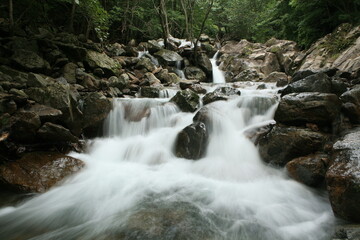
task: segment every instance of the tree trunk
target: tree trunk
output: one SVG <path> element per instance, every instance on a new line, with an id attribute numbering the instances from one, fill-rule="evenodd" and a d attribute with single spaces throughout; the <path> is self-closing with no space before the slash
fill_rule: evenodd
<path id="1" fill-rule="evenodd" d="M 13 0 L 9 0 L 9 16 L 10 30 L 11 34 L 13 32 L 14 26 L 13 9 Z"/>
<path id="2" fill-rule="evenodd" d="M 200 31 L 198 36 L 195 42 L 194 51 L 194 60 L 197 65 L 197 53 L 198 43 L 205 26 L 206 21 L 211 11 L 214 1 L 215 0 L 211 0 L 207 11 L 202 23 Z"/>
<path id="3" fill-rule="evenodd" d="M 76 4 L 77 5 L 75 0 L 73 0 L 72 4 L 72 8 L 70 17 L 69 30 L 70 32 L 74 32 L 74 20 L 76 8 Z"/>
<path id="4" fill-rule="evenodd" d="M 155 9 L 157 10 L 161 25 L 163 33 L 164 43 L 166 49 L 168 41 L 167 40 L 170 35 L 168 20 L 165 0 L 158 0 L 158 3 L 156 7 L 155 5 Z"/>

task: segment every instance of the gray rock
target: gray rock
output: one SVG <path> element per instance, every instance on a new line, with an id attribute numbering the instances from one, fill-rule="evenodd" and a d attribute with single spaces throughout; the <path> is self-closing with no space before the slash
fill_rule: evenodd
<path id="1" fill-rule="evenodd" d="M 358 85 L 356 86 L 350 90 L 344 93 L 340 96 L 340 100 L 342 101 L 342 109 L 346 116 L 349 117 L 350 121 L 354 123 L 360 123 L 360 86 Z"/>
<path id="2" fill-rule="evenodd" d="M 75 84 L 76 82 L 76 69 L 79 67 L 75 64 L 73 63 L 67 63 L 63 68 L 62 70 L 63 76 L 66 79 L 68 83 Z"/>
<path id="3" fill-rule="evenodd" d="M 331 93 L 332 91 L 331 81 L 329 77 L 324 73 L 320 72 L 322 73 L 317 73 L 309 76 L 303 79 L 297 81 L 290 84 L 282 91 L 282 95 L 290 94 L 291 93 L 312 92 Z"/>
<path id="4" fill-rule="evenodd" d="M 115 87 L 119 89 L 120 90 L 122 90 L 128 87 L 130 82 L 130 80 L 128 74 L 124 73 L 125 74 L 121 74 L 119 77 L 113 76 L 108 79 L 110 88 L 111 87 Z"/>
<path id="5" fill-rule="evenodd" d="M 206 74 L 200 68 L 194 67 L 185 67 L 184 72 L 185 75 L 187 79 L 192 80 L 196 80 L 202 82 L 206 82 L 207 80 Z"/>
<path id="6" fill-rule="evenodd" d="M 40 128 L 41 124 L 41 123 L 40 119 L 38 115 L 32 112 L 19 112 L 21 111 L 17 112 L 13 115 L 13 120 L 11 120 L 15 123 L 11 126 L 10 137 L 14 140 L 23 143 L 32 143 L 37 140 L 36 139 L 36 133 L 39 128 Z"/>
<path id="7" fill-rule="evenodd" d="M 175 155 L 178 157 L 189 159 L 197 160 L 204 156 L 207 147 L 208 139 L 208 131 L 205 124 L 201 122 L 196 122 L 184 128 L 177 136 L 175 143 Z"/>
<path id="8" fill-rule="evenodd" d="M 69 130 L 60 125 L 48 122 L 47 122 L 38 130 L 37 134 L 39 138 L 47 142 L 60 144 L 63 143 L 63 144 L 67 142 L 76 142 L 79 140 L 74 136 L 73 136 Z"/>
<path id="9" fill-rule="evenodd" d="M 50 64 L 36 53 L 31 51 L 21 49 L 17 49 L 11 57 L 12 61 L 13 61 L 21 67 L 27 70 L 32 71 L 38 72 L 40 71 L 42 72 L 46 72 L 50 70 Z"/>
<path id="10" fill-rule="evenodd" d="M 108 56 L 104 53 L 100 53 L 95 51 L 89 50 L 88 49 L 86 56 L 85 61 L 88 65 L 90 67 L 93 69 L 98 68 L 100 68 L 104 70 L 106 76 L 118 75 L 119 74 L 121 69 L 121 65 L 113 59 Z"/>
<path id="11" fill-rule="evenodd" d="M 212 65 L 209 58 L 208 57 L 205 53 L 199 53 L 197 57 L 197 65 L 204 71 L 208 78 L 210 78 L 212 75 Z"/>
<path id="12" fill-rule="evenodd" d="M 274 119 L 278 122 L 286 124 L 293 124 L 297 125 L 304 124 L 308 122 L 317 124 L 322 125 L 328 125 L 334 122 L 340 115 L 341 102 L 335 94 L 321 93 L 313 92 L 315 93 L 308 92 L 304 93 L 294 93 L 286 95 L 282 98 L 276 111 Z"/>
<path id="13" fill-rule="evenodd" d="M 145 69 L 150 72 L 152 72 L 156 69 L 156 65 L 148 58 L 146 57 L 142 57 L 138 62 L 135 67 L 137 69 Z"/>
<path id="14" fill-rule="evenodd" d="M 161 50 L 155 53 L 154 52 L 154 56 L 158 58 L 160 62 L 166 65 L 170 65 L 174 66 L 176 62 L 181 61 L 184 59 L 177 53 L 176 52 L 165 49 L 161 49 Z"/>
<path id="15" fill-rule="evenodd" d="M 194 92 L 188 89 L 184 90 L 182 90 L 177 92 L 177 94 L 169 101 L 176 103 L 177 105 L 182 111 L 187 112 L 195 112 L 198 108 L 200 103 L 200 99 L 198 95 Z"/>
<path id="16" fill-rule="evenodd" d="M 317 151 L 321 150 L 323 146 L 327 139 L 327 136 L 324 134 L 319 132 L 315 132 L 309 129 L 303 128 L 289 127 L 285 127 L 275 126 L 269 133 L 260 139 L 259 144 L 259 151 L 261 156 L 265 162 L 275 165 L 284 166 L 288 162 L 295 158 L 308 155 Z"/>
<path id="17" fill-rule="evenodd" d="M 151 98 L 158 98 L 160 93 L 160 89 L 156 87 L 141 87 L 140 93 L 142 97 Z"/>
<path id="18" fill-rule="evenodd" d="M 28 108 L 26 108 L 22 111 L 31 112 L 33 112 L 38 115 L 42 123 L 49 121 L 49 122 L 53 122 L 57 121 L 61 118 L 62 114 L 62 113 L 60 110 L 47 106 L 39 104 L 35 103 L 37 104 L 32 105 Z"/>
<path id="19" fill-rule="evenodd" d="M 30 87 L 44 87 L 49 84 L 49 81 L 46 81 L 41 75 L 32 73 L 29 73 L 28 77 L 27 86 Z"/>

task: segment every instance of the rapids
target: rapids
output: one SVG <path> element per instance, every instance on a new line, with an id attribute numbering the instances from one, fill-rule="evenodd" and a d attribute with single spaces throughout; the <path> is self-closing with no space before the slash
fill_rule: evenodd
<path id="1" fill-rule="evenodd" d="M 100 239 L 178 239 L 275 240 L 320 240 L 330 239 L 334 218 L 330 206 L 326 197 L 288 178 L 284 171 L 267 166 L 261 161 L 256 147 L 244 134 L 244 130 L 267 123 L 272 120 L 278 101 L 275 90 L 242 89 L 240 96 L 226 102 L 220 101 L 209 104 L 212 124 L 208 149 L 205 157 L 196 161 L 178 158 L 172 152 L 176 136 L 181 129 L 192 123 L 193 113 L 180 112 L 176 106 L 165 98 L 160 99 L 114 99 L 114 107 L 105 124 L 105 136 L 89 141 L 86 153 L 71 153 L 71 156 L 81 159 L 87 164 L 84 170 L 43 194 L 36 195 L 22 203 L 0 209 L 0 240 L 22 239 L 44 240 L 53 239 L 75 240 Z"/>

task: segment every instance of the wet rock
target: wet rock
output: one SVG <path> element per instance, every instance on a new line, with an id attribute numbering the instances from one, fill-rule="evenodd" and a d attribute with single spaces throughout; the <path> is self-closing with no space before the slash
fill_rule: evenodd
<path id="1" fill-rule="evenodd" d="M 187 79 L 192 80 L 197 80 L 201 82 L 205 82 L 207 79 L 206 75 L 200 68 L 194 67 L 185 67 L 184 69 L 184 73 Z"/>
<path id="2" fill-rule="evenodd" d="M 278 122 L 286 124 L 291 124 L 298 125 L 303 124 L 308 122 L 317 124 L 322 125 L 328 125 L 335 121 L 334 120 L 338 118 L 340 114 L 341 103 L 338 98 L 335 94 L 321 93 L 308 93 L 294 93 L 286 95 L 282 98 L 276 111 L 274 119 Z"/>
<path id="3" fill-rule="evenodd" d="M 235 95 L 240 96 L 241 94 L 240 90 L 239 90 L 235 88 L 229 87 L 219 87 L 213 91 L 216 93 L 223 94 L 226 96 L 231 96 Z"/>
<path id="4" fill-rule="evenodd" d="M 88 50 L 86 56 L 85 61 L 88 66 L 93 69 L 98 68 L 102 68 L 105 73 L 106 76 L 109 76 L 118 75 L 120 70 L 121 70 L 121 65 L 113 59 L 104 53 L 100 53 L 95 51 Z"/>
<path id="5" fill-rule="evenodd" d="M 50 64 L 36 53 L 35 52 L 21 49 L 17 49 L 12 56 L 11 59 L 22 68 L 26 70 L 37 72 L 46 72 L 50 70 Z"/>
<path id="6" fill-rule="evenodd" d="M 221 101 L 221 100 L 225 101 L 229 99 L 228 98 L 226 95 L 220 93 L 212 92 L 211 93 L 207 93 L 203 98 L 203 104 L 206 105 L 216 101 Z"/>
<path id="7" fill-rule="evenodd" d="M 194 92 L 192 90 L 186 89 L 187 90 L 182 90 L 177 92 L 177 94 L 169 101 L 176 103 L 177 105 L 182 111 L 187 112 L 195 112 L 198 108 L 200 103 L 200 99 L 198 95 Z"/>
<path id="8" fill-rule="evenodd" d="M 141 87 L 141 88 L 140 92 L 142 97 L 151 98 L 158 98 L 160 93 L 160 89 L 155 87 Z"/>
<path id="9" fill-rule="evenodd" d="M 35 141 L 36 139 L 36 133 L 39 128 L 40 128 L 41 124 L 41 123 L 40 119 L 38 115 L 32 112 L 19 112 L 21 111 L 17 112 L 13 115 L 13 120 L 14 124 L 11 126 L 10 137 L 14 140 L 23 143 L 31 143 Z"/>
<path id="10" fill-rule="evenodd" d="M 329 77 L 324 73 L 318 73 L 309 76 L 305 78 L 289 84 L 282 92 L 282 96 L 292 93 L 311 92 L 331 93 L 332 91 L 331 81 Z"/>
<path id="11" fill-rule="evenodd" d="M 197 84 L 200 82 L 196 80 L 181 80 L 179 83 L 180 89 L 184 90 L 191 87 L 193 84 Z"/>
<path id="12" fill-rule="evenodd" d="M 0 183 L 9 188 L 24 192 L 44 192 L 61 181 L 66 177 L 79 171 L 84 167 L 84 163 L 80 160 L 59 153 L 47 152 L 34 152 L 26 154 L 20 159 L 14 162 L 11 162 L 0 166 Z"/>
<path id="13" fill-rule="evenodd" d="M 204 156 L 206 149 L 208 141 L 208 131 L 205 124 L 201 122 L 196 122 L 184 128 L 177 136 L 175 143 L 175 154 L 177 157 L 196 160 Z"/>
<path id="14" fill-rule="evenodd" d="M 160 62 L 166 65 L 173 66 L 177 63 L 175 62 L 181 61 L 184 59 L 177 53 L 176 52 L 165 49 L 161 49 L 161 50 L 155 53 L 154 52 L 154 56 L 158 58 Z"/>
<path id="15" fill-rule="evenodd" d="M 116 239 L 138 239 L 147 240 L 164 239 L 183 240 L 187 239 L 210 240 L 219 239 L 220 235 L 213 227 L 214 223 L 212 221 L 211 216 L 206 216 L 198 207 L 193 204 L 185 202 L 161 202 L 157 204 L 146 204 L 134 213 L 130 215 L 127 221 L 122 228 Z"/>
<path id="16" fill-rule="evenodd" d="M 164 48 L 157 42 L 159 41 L 153 40 L 149 40 L 148 43 L 148 49 L 151 54 L 152 54 L 161 50 L 162 49 Z"/>
<path id="17" fill-rule="evenodd" d="M 357 222 L 360 222 L 360 207 L 359 203 L 360 195 L 360 164 L 359 166 L 360 158 L 360 129 L 356 128 L 342 138 L 333 145 L 333 157 L 334 161 L 326 174 L 326 180 L 329 197 L 335 215 L 346 220 Z"/>
<path id="18" fill-rule="evenodd" d="M 242 71 L 231 80 L 231 82 L 246 81 L 258 81 L 260 80 L 260 76 L 258 72 L 256 70 L 250 69 L 246 69 Z"/>
<path id="19" fill-rule="evenodd" d="M 342 102 L 342 109 L 346 116 L 349 117 L 350 121 L 354 123 L 360 123 L 360 86 L 355 86 L 355 87 L 341 95 L 340 98 Z"/>
<path id="20" fill-rule="evenodd" d="M 348 90 L 348 84 L 346 83 L 346 79 L 338 78 L 332 78 L 331 81 L 332 88 L 332 92 L 338 96 L 340 96 Z"/>
<path id="21" fill-rule="evenodd" d="M 74 136 L 73 136 L 69 130 L 60 125 L 54 124 L 55 123 L 46 122 L 38 131 L 37 133 L 38 137 L 45 141 L 53 143 L 58 143 L 58 144 L 70 142 L 76 142 L 79 140 Z"/>
<path id="22" fill-rule="evenodd" d="M 332 239 L 330 240 L 356 240 L 360 239 L 360 225 L 350 224 L 348 225 L 337 226 L 335 230 L 335 233 Z"/>
<path id="23" fill-rule="evenodd" d="M 35 103 L 35 104 L 30 106 L 30 107 L 25 108 L 23 111 L 29 112 L 33 112 L 37 115 L 38 115 L 42 123 L 47 122 L 47 121 L 54 122 L 60 119 L 62 115 L 62 113 L 60 110 L 47 106 Z"/>
<path id="24" fill-rule="evenodd" d="M 145 69 L 150 72 L 152 72 L 156 69 L 156 65 L 148 58 L 144 57 L 142 57 L 138 62 L 135 67 L 137 69 Z"/>
<path id="25" fill-rule="evenodd" d="M 283 166 L 292 159 L 310 154 L 320 150 L 323 146 L 327 139 L 327 135 L 304 128 L 286 127 L 275 126 L 269 133 L 260 139 L 259 144 L 259 151 L 261 156 L 265 162 L 275 165 Z"/>
<path id="26" fill-rule="evenodd" d="M 320 153 L 316 154 L 312 154 L 304 157 L 300 157 L 292 160 L 286 164 L 286 168 L 290 177 L 300 182 L 309 186 L 315 187 L 320 185 L 324 183 L 326 171 L 328 166 L 329 160 L 329 156 L 325 154 Z"/>
<path id="27" fill-rule="evenodd" d="M 243 134 L 252 142 L 256 145 L 258 145 L 260 139 L 270 132 L 273 127 L 275 123 L 276 122 L 268 122 L 270 123 L 265 123 L 265 124 L 260 126 L 256 126 L 252 128 L 248 129 L 245 130 Z"/>
<path id="28" fill-rule="evenodd" d="M 207 77 L 211 77 L 212 75 L 212 65 L 209 58 L 208 57 L 205 53 L 199 53 L 197 57 L 197 64 L 205 73 Z"/>
<path id="29" fill-rule="evenodd" d="M 193 84 L 188 87 L 188 88 L 198 94 L 204 94 L 208 91 L 199 84 Z"/>

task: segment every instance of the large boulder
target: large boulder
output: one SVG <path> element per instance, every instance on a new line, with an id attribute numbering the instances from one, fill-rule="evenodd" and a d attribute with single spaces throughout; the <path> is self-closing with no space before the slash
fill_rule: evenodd
<path id="1" fill-rule="evenodd" d="M 259 140 L 259 151 L 261 156 L 265 162 L 275 165 L 283 166 L 292 159 L 310 154 L 315 152 L 321 150 L 328 138 L 325 134 L 318 132 L 313 131 L 309 129 L 305 128 L 287 127 L 275 126 L 271 131 Z"/>
<path id="2" fill-rule="evenodd" d="M 34 152 L 26 154 L 20 159 L 14 162 L 7 163 L 0 166 L 0 184 L 6 187 L 23 192 L 44 192 L 61 181 L 66 177 L 77 172 L 84 167 L 84 163 L 80 160 L 59 153 L 47 152 Z"/>
<path id="3" fill-rule="evenodd" d="M 135 67 L 137 69 L 145 69 L 146 71 L 153 72 L 156 68 L 156 66 L 150 59 L 146 57 L 142 57 L 138 62 Z"/>
<path id="4" fill-rule="evenodd" d="M 119 74 L 121 69 L 121 65 L 116 61 L 104 53 L 100 53 L 95 51 L 89 50 L 88 50 L 86 55 L 85 62 L 89 67 L 93 69 L 100 68 L 103 70 L 106 76 L 118 75 Z"/>
<path id="5" fill-rule="evenodd" d="M 152 98 L 158 98 L 160 93 L 160 89 L 156 87 L 141 87 L 140 93 L 141 95 L 141 97 Z"/>
<path id="6" fill-rule="evenodd" d="M 111 87 L 115 87 L 121 90 L 122 90 L 128 87 L 130 83 L 130 79 L 128 74 L 124 73 L 125 74 L 121 74 L 119 77 L 113 76 L 108 79 L 109 85 Z"/>
<path id="7" fill-rule="evenodd" d="M 103 95 L 102 93 L 98 92 L 91 92 L 93 93 L 88 93 L 84 96 L 83 101 L 83 109 L 82 107 L 83 116 L 82 125 L 84 129 L 90 127 L 97 130 L 99 128 L 101 128 L 103 121 L 108 115 L 112 108 L 112 102 Z"/>
<path id="8" fill-rule="evenodd" d="M 51 143 L 55 143 L 60 144 L 70 142 L 76 142 L 79 140 L 74 136 L 73 136 L 69 130 L 60 125 L 49 122 L 47 122 L 38 130 L 37 135 L 38 137 L 43 140 Z"/>
<path id="9" fill-rule="evenodd" d="M 36 53 L 35 52 L 21 49 L 17 49 L 11 57 L 12 61 L 16 63 L 17 65 L 26 70 L 36 72 L 48 72 L 50 69 L 50 64 Z"/>
<path id="10" fill-rule="evenodd" d="M 182 61 L 183 59 L 179 54 L 173 51 L 165 49 L 162 49 L 153 54 L 155 55 L 153 56 L 157 57 L 162 64 L 167 65 L 173 66 L 177 63 L 176 62 Z"/>
<path id="11" fill-rule="evenodd" d="M 286 95 L 282 98 L 276 111 L 275 116 L 275 121 L 286 124 L 293 124 L 297 125 L 304 124 L 309 122 L 321 125 L 328 125 L 334 122 L 340 115 L 341 102 L 335 94 L 321 93 L 313 92 L 315 93 L 308 92 L 303 93 L 294 93 Z"/>
<path id="12" fill-rule="evenodd" d="M 12 119 L 13 123 L 11 127 L 10 136 L 13 140 L 24 143 L 33 143 L 36 139 L 36 133 L 39 128 L 40 128 L 41 124 L 40 118 L 39 117 L 36 113 L 32 112 L 24 112 L 18 111 L 12 116 L 13 120 Z"/>
<path id="13" fill-rule="evenodd" d="M 342 138 L 333 145 L 333 157 L 334 161 L 326 174 L 326 180 L 330 201 L 335 215 L 346 220 L 360 222 L 360 207 L 359 203 L 360 195 L 360 164 L 359 166 L 360 158 L 360 129 L 356 128 Z"/>
<path id="14" fill-rule="evenodd" d="M 200 103 L 200 99 L 199 97 L 196 93 L 189 89 L 185 89 L 187 90 L 182 90 L 177 92 L 177 94 L 169 101 L 176 103 L 177 105 L 182 111 L 187 112 L 195 112 L 198 108 Z"/>
<path id="15" fill-rule="evenodd" d="M 177 136 L 175 143 L 175 155 L 178 157 L 189 159 L 197 160 L 204 156 L 207 146 L 209 134 L 208 136 L 208 130 L 205 123 L 198 121 L 184 128 Z"/>
<path id="16" fill-rule="evenodd" d="M 356 123 L 360 123 L 360 86 L 358 85 L 346 92 L 341 95 L 340 98 L 342 102 L 342 110 L 351 121 L 351 122 Z"/>
<path id="17" fill-rule="evenodd" d="M 211 103 L 215 101 L 223 100 L 227 100 L 232 97 L 241 95 L 240 91 L 234 88 L 228 87 L 220 87 L 218 88 L 212 92 L 206 94 L 203 98 L 203 104 L 205 105 Z"/>
<path id="18" fill-rule="evenodd" d="M 332 91 L 332 87 L 330 78 L 324 73 L 318 73 L 309 76 L 297 81 L 290 84 L 282 91 L 282 95 L 285 95 L 290 93 L 311 92 L 331 93 Z"/>
<path id="19" fill-rule="evenodd" d="M 296 158 L 287 163 L 286 166 L 288 173 L 292 178 L 300 182 L 309 186 L 316 187 L 324 183 L 326 173 L 329 162 L 329 156 L 325 154 L 321 153 L 316 153 L 318 154 L 313 154 L 303 157 Z"/>
<path id="20" fill-rule="evenodd" d="M 205 72 L 200 69 L 201 68 L 189 66 L 184 68 L 184 73 L 187 79 L 192 80 L 197 80 L 201 82 L 205 82 L 207 79 Z"/>
<path id="21" fill-rule="evenodd" d="M 63 114 L 60 110 L 44 105 L 39 104 L 35 103 L 34 105 L 28 106 L 22 110 L 28 112 L 33 112 L 37 115 L 38 115 L 42 123 L 44 123 L 48 121 L 51 122 L 55 122 L 59 120 Z"/>
<path id="22" fill-rule="evenodd" d="M 212 65 L 210 60 L 206 54 L 204 53 L 199 53 L 197 57 L 197 65 L 204 71 L 208 78 L 212 76 Z"/>

